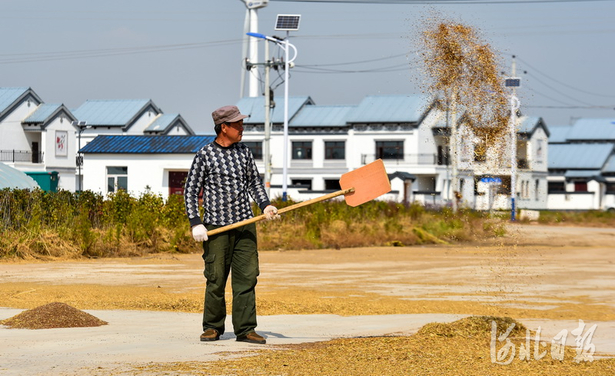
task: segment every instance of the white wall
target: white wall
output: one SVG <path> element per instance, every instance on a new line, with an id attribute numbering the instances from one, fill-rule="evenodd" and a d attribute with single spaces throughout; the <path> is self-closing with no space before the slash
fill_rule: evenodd
<path id="1" fill-rule="evenodd" d="M 611 194 L 606 194 L 603 199 L 603 209 L 606 210 L 615 210 L 615 194 Z"/>
<path id="2" fill-rule="evenodd" d="M 22 121 L 38 107 L 38 103 L 31 101 L 25 101 L 14 109 L 0 124 L 0 150 L 16 150 L 31 151 L 31 145 L 24 132 L 22 125 Z"/>
<path id="3" fill-rule="evenodd" d="M 75 191 L 77 187 L 76 167 L 76 155 L 77 151 L 75 139 L 76 139 L 76 128 L 71 124 L 71 120 L 61 115 L 54 119 L 46 126 L 45 130 L 42 134 L 42 140 L 41 151 L 44 151 L 45 170 L 50 171 L 58 171 L 58 189 L 62 189 L 71 191 Z M 66 138 L 66 155 L 60 155 L 63 153 L 56 152 L 56 138 L 65 132 Z"/>
<path id="4" fill-rule="evenodd" d="M 159 114 L 153 110 L 155 109 L 151 108 L 149 110 L 143 113 L 127 131 L 126 134 L 131 135 L 143 135 L 145 130 L 155 119 Z"/>
<path id="5" fill-rule="evenodd" d="M 536 171 L 541 171 L 545 172 L 548 171 L 548 137 L 542 128 L 538 128 L 534 133 L 530 141 L 530 146 L 528 152 L 528 159 L 529 167 Z"/>
<path id="6" fill-rule="evenodd" d="M 169 192 L 168 177 L 168 171 L 188 171 L 195 154 L 120 154 L 87 154 L 84 159 L 83 174 L 84 178 L 83 185 L 84 190 L 90 190 L 107 195 L 107 166 L 128 167 L 128 191 L 137 196 L 144 192 L 149 185 L 152 192 L 160 194 L 166 198 Z"/>

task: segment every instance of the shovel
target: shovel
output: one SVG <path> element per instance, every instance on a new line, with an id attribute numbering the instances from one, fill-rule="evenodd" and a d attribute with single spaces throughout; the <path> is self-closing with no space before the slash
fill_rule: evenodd
<path id="1" fill-rule="evenodd" d="M 343 195 L 346 202 L 350 207 L 355 207 L 391 191 L 390 183 L 382 160 L 379 159 L 371 163 L 342 175 L 339 181 L 341 190 L 312 199 L 279 209 L 277 214 L 280 214 L 326 200 Z M 249 219 L 208 231 L 209 236 L 217 234 L 252 223 L 265 219 L 264 214 Z"/>

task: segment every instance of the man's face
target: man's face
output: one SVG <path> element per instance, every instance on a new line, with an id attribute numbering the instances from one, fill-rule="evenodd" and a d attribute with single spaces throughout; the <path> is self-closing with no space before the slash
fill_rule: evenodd
<path id="1" fill-rule="evenodd" d="M 241 121 L 229 123 L 226 127 L 227 131 L 226 130 L 226 135 L 229 140 L 235 143 L 241 141 L 243 132 L 243 120 L 239 120 Z"/>

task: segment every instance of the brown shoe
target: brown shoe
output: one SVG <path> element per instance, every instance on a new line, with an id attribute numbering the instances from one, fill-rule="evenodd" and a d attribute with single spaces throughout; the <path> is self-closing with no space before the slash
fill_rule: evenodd
<path id="1" fill-rule="evenodd" d="M 220 336 L 219 332 L 215 329 L 209 328 L 200 336 L 200 341 L 214 341 L 219 340 Z"/>
<path id="2" fill-rule="evenodd" d="M 265 338 L 259 335 L 256 332 L 252 331 L 254 332 L 250 332 L 246 335 L 240 336 L 238 336 L 236 340 L 238 341 L 251 343 L 258 344 L 265 344 L 266 342 Z"/>

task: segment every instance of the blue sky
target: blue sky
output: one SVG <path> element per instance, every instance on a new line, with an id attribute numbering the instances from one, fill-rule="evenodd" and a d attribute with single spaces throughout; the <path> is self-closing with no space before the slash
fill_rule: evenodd
<path id="1" fill-rule="evenodd" d="M 299 51 L 289 83 L 290 95 L 310 95 L 318 105 L 357 104 L 368 94 L 420 94 L 425 78 L 421 71 L 417 40 L 426 20 L 436 12 L 443 18 L 472 26 L 500 57 L 503 71 L 510 73 L 511 55 L 517 55 L 517 74 L 523 78 L 523 86 L 518 92 L 523 114 L 543 117 L 548 126 L 566 125 L 580 117 L 615 118 L 615 73 L 612 65 L 615 60 L 615 1 L 568 1 L 549 3 L 442 5 L 313 3 L 271 0 L 266 8 L 259 10 L 259 32 L 270 35 L 285 35 L 273 30 L 277 14 L 301 14 L 300 30 L 291 34 L 291 41 Z M 241 0 L 208 1 L 187 0 L 165 1 L 153 0 L 109 1 L 99 2 L 65 0 L 49 1 L 35 0 L 31 1 L 1 0 L 0 5 L 0 87 L 31 86 L 46 103 L 62 103 L 74 109 L 89 99 L 151 99 L 167 113 L 180 113 L 198 133 L 212 133 L 210 112 L 219 106 L 236 103 L 240 94 L 240 67 L 245 6 Z M 284 95 L 282 81 L 273 80 L 276 98 Z M 272 47 L 271 55 L 282 53 Z"/>

